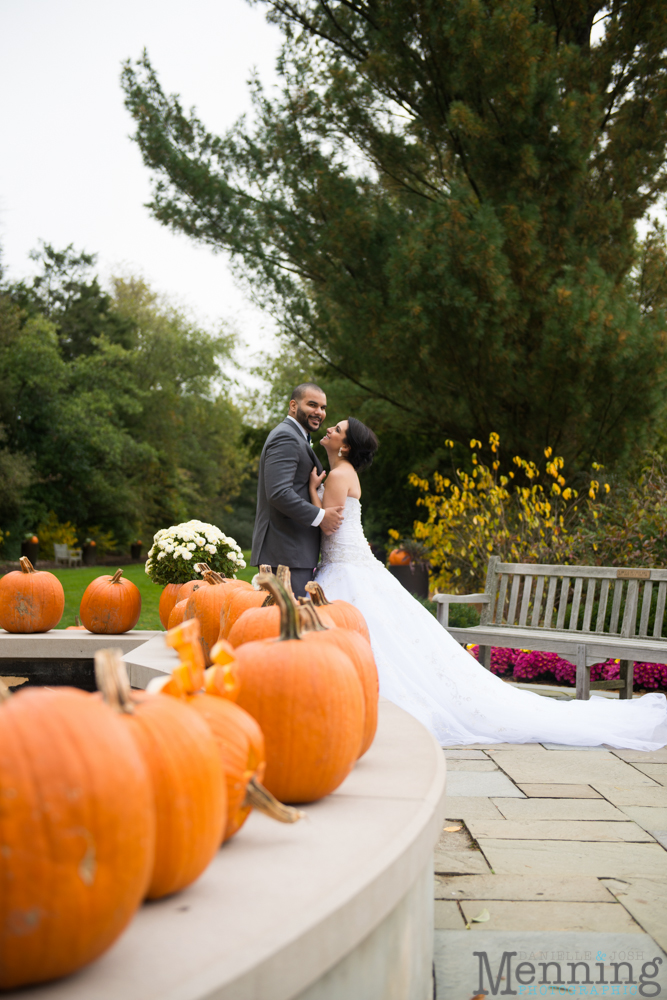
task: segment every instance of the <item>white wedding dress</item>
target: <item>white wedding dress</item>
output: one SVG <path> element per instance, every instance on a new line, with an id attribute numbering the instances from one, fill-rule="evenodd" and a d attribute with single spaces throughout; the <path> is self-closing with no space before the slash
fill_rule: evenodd
<path id="1" fill-rule="evenodd" d="M 343 524 L 333 536 L 322 536 L 321 563 L 315 576 L 329 600 L 343 599 L 357 606 L 367 621 L 379 673 L 381 694 L 412 714 L 428 728 L 442 746 L 503 742 L 514 743 L 547 742 L 579 746 L 607 745 L 649 751 L 667 744 L 667 699 L 656 692 L 628 701 L 593 696 L 589 701 L 561 701 L 520 690 L 485 669 L 441 627 L 435 618 L 409 594 L 373 555 L 363 534 L 360 500 L 347 497 Z"/>

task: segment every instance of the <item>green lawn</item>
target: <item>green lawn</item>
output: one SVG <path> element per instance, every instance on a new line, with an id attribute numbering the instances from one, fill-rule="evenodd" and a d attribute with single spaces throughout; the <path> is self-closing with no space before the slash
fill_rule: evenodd
<path id="1" fill-rule="evenodd" d="M 86 588 L 91 581 L 100 575 L 113 575 L 116 569 L 112 566 L 98 566 L 94 567 L 59 568 L 50 570 L 62 583 L 65 595 L 65 610 L 60 623 L 57 627 L 62 629 L 75 624 L 75 617 L 78 613 L 81 599 Z M 158 607 L 162 588 L 152 583 L 145 572 L 143 563 L 123 566 L 123 575 L 137 585 L 141 593 L 142 601 L 142 610 L 136 629 L 162 629 L 158 614 Z M 248 566 L 238 574 L 238 578 L 250 581 L 255 571 Z M 249 563 L 250 551 L 243 551 L 244 559 Z"/>

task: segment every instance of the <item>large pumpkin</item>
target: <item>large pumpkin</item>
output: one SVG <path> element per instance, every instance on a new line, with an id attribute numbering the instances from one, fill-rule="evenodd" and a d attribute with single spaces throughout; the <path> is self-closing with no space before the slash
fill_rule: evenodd
<path id="1" fill-rule="evenodd" d="M 305 588 L 318 611 L 325 624 L 324 613 L 338 627 L 358 631 L 370 643 L 370 636 L 364 616 L 353 604 L 343 600 L 328 601 L 321 587 L 318 583 L 312 581 L 305 584 Z"/>
<path id="2" fill-rule="evenodd" d="M 227 819 L 227 801 L 226 784 L 217 743 L 207 725 L 199 715 L 190 711 L 186 705 L 174 699 L 141 691 L 131 691 L 119 651 L 101 650 L 95 654 L 96 679 L 106 701 L 118 711 L 137 744 L 152 780 L 156 817 L 155 860 L 146 898 L 155 899 L 177 892 L 193 882 L 207 867 L 220 846 Z"/>
<path id="3" fill-rule="evenodd" d="M 357 673 L 363 689 L 365 713 L 364 729 L 361 746 L 358 756 L 363 756 L 372 744 L 377 729 L 379 693 L 379 677 L 372 649 L 369 642 L 358 632 L 349 629 L 333 628 L 323 628 L 315 607 L 308 602 L 302 608 L 303 638 L 308 641 L 312 641 L 314 636 L 337 647 L 349 657 Z M 309 629 L 306 631 L 307 616 L 312 616 Z"/>
<path id="4" fill-rule="evenodd" d="M 20 570 L 8 573 L 0 579 L 0 627 L 11 633 L 36 633 L 48 631 L 56 626 L 61 619 L 64 611 L 64 591 L 62 585 L 55 575 L 47 571 L 36 571 L 27 557 L 21 557 L 20 562 Z"/>
<path id="5" fill-rule="evenodd" d="M 281 617 L 272 595 L 262 590 L 260 594 L 264 598 L 262 602 L 256 601 L 241 612 L 235 619 L 230 629 L 221 628 L 220 636 L 227 639 L 234 648 L 251 641 L 279 637 L 281 629 Z M 277 578 L 284 588 L 288 597 L 297 608 L 300 619 L 301 614 L 291 587 L 291 575 L 288 567 L 282 565 L 277 568 Z M 323 609 L 320 616 L 322 624 L 326 627 L 334 627 L 335 623 Z M 261 573 L 270 573 L 270 566 L 261 566 Z M 223 612 L 223 621 L 225 620 L 227 612 Z"/>
<path id="6" fill-rule="evenodd" d="M 240 683 L 238 703 L 257 720 L 264 734 L 267 752 L 266 787 L 279 799 L 290 802 L 307 802 L 322 798 L 340 785 L 353 767 L 361 746 L 364 727 L 364 704 L 361 683 L 349 658 L 340 650 L 314 636 L 307 642 L 301 640 L 296 608 L 277 578 L 261 573 L 257 582 L 273 594 L 281 614 L 281 634 L 279 640 L 249 642 L 235 649 Z"/>
<path id="7" fill-rule="evenodd" d="M 227 784 L 228 816 L 223 839 L 227 840 L 240 829 L 253 807 L 282 822 L 293 822 L 301 817 L 298 811 L 282 805 L 261 784 L 265 768 L 265 750 L 263 734 L 257 722 L 245 711 L 233 703 L 240 686 L 236 675 L 234 651 L 224 640 L 216 644 L 212 650 L 215 666 L 205 671 L 197 621 L 193 618 L 167 634 L 168 643 L 177 650 L 181 663 L 169 678 L 152 681 L 148 687 L 187 701 L 188 705 L 206 721 L 217 744 Z"/>
<path id="8" fill-rule="evenodd" d="M 201 630 L 201 643 L 206 661 L 210 664 L 210 650 L 219 637 L 221 622 L 221 614 L 235 591 L 242 590 L 253 592 L 252 587 L 245 582 L 223 577 L 219 574 L 207 569 L 204 573 L 204 582 L 208 585 L 194 590 L 189 597 L 184 620 L 195 618 L 199 621 Z"/>
<path id="9" fill-rule="evenodd" d="M 71 688 L 27 688 L 0 704 L 0 976 L 0 989 L 9 989 L 68 975 L 101 955 L 127 926 L 145 894 L 153 864 L 155 816 L 150 779 L 144 761 L 130 733 L 116 714 L 97 697 Z"/>
<path id="10" fill-rule="evenodd" d="M 84 626 L 91 632 L 98 634 L 119 634 L 127 632 L 135 627 L 139 619 L 141 611 L 141 594 L 136 585 L 129 580 L 123 578 L 123 572 L 120 568 L 113 576 L 103 575 L 93 580 L 85 590 L 81 601 L 79 615 Z"/>

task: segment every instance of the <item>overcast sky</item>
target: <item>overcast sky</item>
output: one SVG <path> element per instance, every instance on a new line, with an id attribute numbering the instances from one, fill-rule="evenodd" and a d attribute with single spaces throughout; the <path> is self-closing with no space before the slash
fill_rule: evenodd
<path id="1" fill-rule="evenodd" d="M 130 136 L 133 123 L 124 107 L 119 78 L 123 59 L 139 57 L 145 46 L 167 92 L 179 92 L 186 108 L 195 105 L 209 129 L 222 133 L 249 105 L 247 79 L 255 66 L 267 87 L 276 82 L 274 67 L 281 39 L 279 31 L 264 21 L 264 7 L 251 7 L 243 0 L 113 0 L 0 0 L 0 87 L 3 109 L 0 133 L 0 244 L 10 279 L 32 272 L 28 254 L 42 239 L 61 249 L 72 242 L 76 249 L 98 254 L 99 272 L 103 278 L 118 270 L 141 273 L 157 291 L 166 293 L 192 308 L 203 320 L 231 319 L 255 351 L 272 343 L 271 321 L 252 307 L 234 285 L 225 258 L 172 233 L 152 219 L 144 205 L 150 195 L 149 175 Z"/>

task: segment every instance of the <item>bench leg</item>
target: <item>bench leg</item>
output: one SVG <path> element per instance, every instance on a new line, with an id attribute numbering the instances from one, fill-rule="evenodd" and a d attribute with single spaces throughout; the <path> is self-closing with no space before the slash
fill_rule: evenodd
<path id="1" fill-rule="evenodd" d="M 620 660 L 620 678 L 624 683 L 624 687 L 619 690 L 619 699 L 632 699 L 633 695 L 633 683 L 634 661 L 624 660 Z"/>
<path id="2" fill-rule="evenodd" d="M 479 645 L 478 661 L 485 669 L 490 670 L 491 648 L 490 646 L 483 646 Z"/>
<path id="3" fill-rule="evenodd" d="M 590 697 L 590 669 L 586 664 L 586 646 L 581 644 L 577 646 L 576 665 L 576 698 L 579 700 L 588 700 Z"/>

